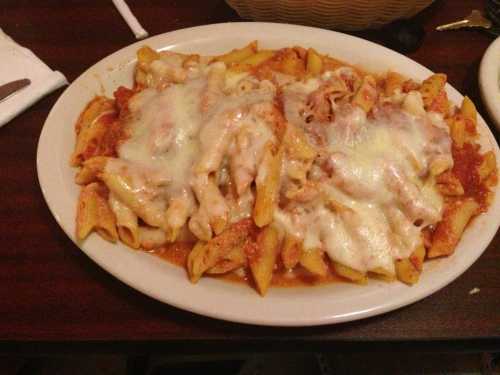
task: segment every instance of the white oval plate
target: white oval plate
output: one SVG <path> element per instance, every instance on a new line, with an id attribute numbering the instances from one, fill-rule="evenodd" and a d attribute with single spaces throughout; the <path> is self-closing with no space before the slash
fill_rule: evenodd
<path id="1" fill-rule="evenodd" d="M 483 101 L 486 105 L 488 111 L 499 132 L 500 130 L 500 37 L 498 37 L 487 49 L 481 61 L 479 72 L 479 84 Z"/>
<path id="2" fill-rule="evenodd" d="M 344 322 L 380 314 L 418 301 L 448 284 L 461 274 L 480 256 L 495 234 L 499 225 L 500 200 L 498 190 L 493 205 L 487 213 L 477 218 L 467 230 L 453 256 L 427 263 L 419 283 L 411 288 L 397 282 L 389 284 L 372 279 L 365 287 L 342 282 L 307 288 L 272 288 L 265 298 L 260 297 L 254 290 L 246 286 L 204 277 L 197 285 L 190 284 L 184 270 L 147 253 L 134 251 L 120 244 L 111 244 L 92 234 L 83 244 L 75 243 L 92 259 L 103 268 L 130 286 L 156 299 L 177 307 L 207 316 L 236 322 L 278 326 L 305 326 Z M 37 162 L 39 182 L 48 205 L 63 230 L 74 241 L 76 205 L 79 187 L 74 184 L 75 170 L 69 167 L 68 161 L 74 146 L 74 123 L 87 102 L 96 94 L 111 94 L 118 85 L 131 85 L 136 50 L 145 43 L 154 48 L 205 54 L 218 54 L 243 45 L 252 40 L 259 40 L 263 48 L 276 48 L 295 45 L 309 47 L 374 71 L 394 70 L 420 80 L 431 74 L 429 70 L 402 55 L 370 42 L 340 33 L 318 29 L 292 25 L 264 23 L 228 23 L 189 28 L 160 35 L 136 43 L 109 56 L 90 68 L 69 86 L 59 99 L 48 116 L 39 140 Z M 479 119 L 479 128 L 485 148 L 494 150 L 499 161 L 499 148 L 484 121 Z M 447 86 L 448 94 L 455 103 L 460 103 L 462 97 L 453 87 Z"/>

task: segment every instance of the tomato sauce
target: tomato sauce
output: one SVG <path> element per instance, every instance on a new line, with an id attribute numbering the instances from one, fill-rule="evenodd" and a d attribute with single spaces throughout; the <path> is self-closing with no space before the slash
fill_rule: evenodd
<path id="1" fill-rule="evenodd" d="M 193 244 L 188 242 L 181 242 L 177 243 L 168 244 L 153 250 L 151 252 L 157 256 L 175 265 L 185 268 L 187 263 L 187 258 L 192 248 Z"/>
<path id="2" fill-rule="evenodd" d="M 487 210 L 489 190 L 485 183 L 481 182 L 478 170 L 479 165 L 483 162 L 483 157 L 479 152 L 479 146 L 468 143 L 464 143 L 462 149 L 453 145 L 452 151 L 454 162 L 453 173 L 460 181 L 464 189 L 464 196 L 474 198 L 480 205 L 482 211 Z"/>

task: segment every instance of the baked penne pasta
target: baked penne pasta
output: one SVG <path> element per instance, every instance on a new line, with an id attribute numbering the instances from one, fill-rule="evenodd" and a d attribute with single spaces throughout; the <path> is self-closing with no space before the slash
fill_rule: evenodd
<path id="1" fill-rule="evenodd" d="M 420 83 L 393 71 L 375 75 L 309 48 L 296 46 L 274 50 L 260 47 L 256 40 L 242 47 L 214 57 L 156 50 L 144 45 L 137 52 L 133 88 L 119 87 L 111 98 L 97 96 L 84 108 L 75 125 L 76 145 L 69 164 L 78 169 L 75 181 L 82 189 L 77 203 L 76 236 L 80 242 L 93 232 L 112 242 L 119 240 L 134 249 L 150 251 L 186 268 L 189 279 L 195 284 L 204 276 L 245 280 L 263 297 L 273 285 L 319 284 L 339 278 L 362 285 L 372 278 L 389 282 L 397 280 L 411 286 L 419 281 L 426 259 L 452 255 L 470 221 L 489 208 L 498 172 L 496 154 L 478 145 L 477 109 L 467 96 L 458 107 L 449 101 L 446 92 L 446 74 L 435 74 Z"/>

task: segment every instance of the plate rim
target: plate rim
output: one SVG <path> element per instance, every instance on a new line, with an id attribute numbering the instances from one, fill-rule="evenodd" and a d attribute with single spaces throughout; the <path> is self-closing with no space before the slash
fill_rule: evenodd
<path id="1" fill-rule="evenodd" d="M 105 64 L 107 60 L 117 57 L 129 50 L 136 49 L 139 45 L 170 38 L 175 39 L 176 35 L 192 32 L 200 32 L 228 28 L 250 28 L 268 27 L 286 30 L 291 28 L 297 31 L 326 33 L 334 38 L 354 39 L 358 43 L 370 45 L 374 48 L 381 49 L 390 54 L 395 54 L 406 63 L 418 66 L 429 74 L 433 73 L 421 64 L 385 47 L 363 39 L 335 31 L 297 25 L 262 22 L 229 22 L 198 26 L 176 30 L 154 36 L 144 40 L 133 43 L 107 56 L 87 69 L 66 88 L 52 108 L 45 122 L 39 138 L 37 150 L 37 176 L 45 200 L 52 214 L 59 225 L 77 247 L 93 260 L 96 264 L 121 281 L 144 294 L 175 307 L 209 317 L 233 322 L 271 326 L 312 326 L 346 322 L 381 314 L 409 305 L 426 297 L 445 287 L 468 269 L 486 249 L 494 236 L 500 224 L 500 217 L 496 225 L 491 226 L 489 236 L 483 237 L 484 248 L 468 258 L 467 264 L 460 269 L 452 272 L 444 282 L 439 283 L 397 303 L 386 301 L 363 311 L 359 311 L 341 315 L 332 316 L 325 313 L 323 317 L 310 319 L 306 317 L 283 319 L 285 318 L 263 318 L 246 316 L 230 311 L 208 311 L 204 308 L 180 301 L 166 301 L 163 295 L 133 283 L 130 278 L 118 272 L 107 264 L 102 264 L 97 257 L 88 251 L 86 246 L 76 242 L 72 233 L 69 232 L 66 224 L 62 222 L 57 208 L 51 196 L 52 192 L 47 191 L 47 166 L 43 164 L 43 152 L 47 147 L 47 133 L 50 127 L 50 122 L 72 88 L 100 64 Z M 492 139 L 498 159 L 499 152 L 497 143 L 483 119 L 479 116 L 481 126 L 485 127 L 486 136 Z M 499 190 L 497 186 L 495 199 L 496 205 L 500 207 Z M 447 89 L 455 92 L 461 96 L 456 90 L 448 84 Z M 186 277 L 185 284 L 190 285 Z"/>

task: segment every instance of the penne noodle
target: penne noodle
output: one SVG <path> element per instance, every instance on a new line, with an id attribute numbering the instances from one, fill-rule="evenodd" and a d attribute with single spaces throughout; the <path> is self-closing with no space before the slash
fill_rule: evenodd
<path id="1" fill-rule="evenodd" d="M 213 233 L 211 228 L 209 215 L 207 211 L 200 206 L 197 211 L 192 214 L 189 220 L 188 225 L 190 231 L 199 239 L 203 241 L 209 241 L 212 237 Z M 175 233 L 168 234 L 171 239 Z"/>
<path id="2" fill-rule="evenodd" d="M 301 241 L 297 238 L 290 235 L 286 235 L 282 245 L 281 254 L 281 259 L 285 268 L 289 269 L 293 269 L 297 265 L 301 259 L 302 253 L 303 251 Z"/>
<path id="3" fill-rule="evenodd" d="M 202 94 L 201 101 L 201 111 L 204 113 L 208 113 L 216 104 L 223 96 L 223 90 L 225 79 L 225 75 L 226 69 L 224 65 L 218 64 L 211 67 L 207 77 L 207 83 L 205 88 Z"/>
<path id="4" fill-rule="evenodd" d="M 146 64 L 148 65 L 155 60 L 159 59 L 160 58 L 160 54 L 148 46 L 142 46 L 137 52 L 138 63 L 140 67 Z"/>
<path id="5" fill-rule="evenodd" d="M 450 196 L 459 196 L 464 194 L 464 189 L 460 181 L 451 171 L 447 171 L 437 176 L 436 180 L 438 189 L 443 195 Z"/>
<path id="6" fill-rule="evenodd" d="M 226 201 L 222 195 L 213 177 L 209 177 L 205 174 L 200 174 L 195 179 L 193 183 L 193 188 L 200 205 L 199 211 L 200 210 L 204 211 L 204 215 L 207 216 L 211 228 L 216 235 L 221 233 L 225 228 L 228 222 L 229 214 L 229 207 Z"/>
<path id="7" fill-rule="evenodd" d="M 82 112 L 79 116 L 75 125 L 75 131 L 78 136 L 84 128 L 87 127 L 95 121 L 95 119 L 103 113 L 114 111 L 114 105 L 112 100 L 102 96 L 97 96 L 90 101 Z"/>
<path id="8" fill-rule="evenodd" d="M 294 50 L 290 49 L 285 49 L 281 55 L 282 56 L 278 56 L 279 66 L 279 70 L 283 73 L 297 78 L 301 78 L 305 75 L 306 71 L 305 61 L 300 58 Z"/>
<path id="9" fill-rule="evenodd" d="M 268 146 L 258 170 L 256 181 L 256 198 L 253 212 L 253 216 L 255 223 L 258 227 L 263 227 L 269 224 L 273 219 L 274 210 L 277 204 L 278 196 L 280 185 L 280 179 L 282 159 L 283 150 L 281 149 L 274 155 L 270 147 Z"/>
<path id="10" fill-rule="evenodd" d="M 301 254 L 300 260 L 299 261 L 300 265 L 304 267 L 308 271 L 315 276 L 324 277 L 328 274 L 328 267 L 323 257 L 323 251 L 317 248 L 313 248 L 311 249 L 304 249 Z"/>
<path id="11" fill-rule="evenodd" d="M 376 81 L 373 76 L 367 75 L 363 78 L 362 84 L 359 89 L 353 98 L 352 103 L 361 107 L 367 114 L 371 110 L 375 103 L 377 99 Z"/>
<path id="12" fill-rule="evenodd" d="M 408 285 L 412 285 L 418 282 L 421 273 L 423 268 L 423 263 L 426 253 L 425 248 L 423 244 L 421 244 L 413 251 L 409 258 L 395 260 L 395 264 L 396 276 L 398 280 Z"/>
<path id="13" fill-rule="evenodd" d="M 463 100 L 461 105 L 460 112 L 464 118 L 469 119 L 471 119 L 475 124 L 477 120 L 477 111 L 475 106 L 468 96 L 465 96 Z"/>
<path id="14" fill-rule="evenodd" d="M 464 119 L 460 117 L 454 117 L 456 118 L 452 118 L 450 124 L 449 122 L 450 130 L 450 134 L 454 144 L 459 148 L 462 148 L 466 140 L 465 123 Z"/>
<path id="15" fill-rule="evenodd" d="M 400 74 L 395 72 L 389 71 L 386 76 L 384 88 L 384 94 L 389 97 L 395 94 L 398 89 L 401 93 L 402 91 L 403 83 L 406 81 L 405 77 Z"/>
<path id="16" fill-rule="evenodd" d="M 166 228 L 167 235 L 169 242 L 174 242 L 177 238 L 179 234 L 181 229 L 186 223 L 194 208 L 195 203 L 192 194 L 187 192 L 183 192 L 183 193 L 170 199 L 168 208 L 166 212 L 166 222 L 167 230 Z"/>
<path id="17" fill-rule="evenodd" d="M 138 239 L 141 247 L 146 250 L 153 250 L 167 243 L 167 237 L 164 231 L 158 228 L 149 227 L 145 226 L 139 226 L 137 231 Z"/>
<path id="18" fill-rule="evenodd" d="M 275 56 L 275 52 L 270 50 L 261 50 L 247 57 L 241 61 L 236 63 L 231 64 L 229 68 L 229 72 L 237 74 L 247 72 L 259 71 L 260 67 L 263 66 Z"/>
<path id="19" fill-rule="evenodd" d="M 421 96 L 420 92 L 416 91 L 410 91 L 406 96 L 403 101 L 402 105 L 405 111 L 414 115 L 417 116 L 425 115 L 424 103 Z"/>
<path id="20" fill-rule="evenodd" d="M 76 230 L 76 236 L 79 241 L 84 239 L 94 230 L 105 239 L 115 243 L 118 238 L 118 234 L 116 230 L 116 220 L 113 213 L 109 207 L 107 202 L 105 189 L 100 183 L 92 183 L 82 188 L 79 198 L 77 211 Z"/>
<path id="21" fill-rule="evenodd" d="M 86 185 L 92 182 L 96 182 L 98 179 L 98 175 L 103 172 L 105 168 L 109 158 L 101 156 L 97 156 L 89 159 L 83 162 L 82 167 L 78 172 L 75 178 L 75 182 L 80 185 Z"/>
<path id="22" fill-rule="evenodd" d="M 103 172 L 98 177 L 105 183 L 108 188 L 119 200 L 125 204 L 139 217 L 147 224 L 154 227 L 162 228 L 162 229 L 166 228 L 166 217 L 164 207 L 158 202 L 154 202 L 146 196 L 144 192 L 140 191 L 136 191 L 126 177 L 118 174 Z"/>
<path id="23" fill-rule="evenodd" d="M 421 272 L 423 268 L 423 263 L 425 259 L 426 255 L 426 250 L 424 244 L 420 244 L 413 252 L 410 256 L 409 259 L 410 261 L 415 267 L 419 272 Z"/>
<path id="24" fill-rule="evenodd" d="M 139 239 L 138 220 L 137 215 L 127 206 L 117 199 L 113 193 L 110 193 L 108 199 L 109 205 L 116 218 L 116 225 L 120 239 L 123 242 L 134 249 L 138 249 L 141 244 Z"/>
<path id="25" fill-rule="evenodd" d="M 226 64 L 226 66 L 234 63 L 238 63 L 248 58 L 256 53 L 258 48 L 258 44 L 257 41 L 253 41 L 243 48 L 241 49 L 235 49 L 228 53 L 217 57 L 214 60 L 222 62 Z"/>
<path id="26" fill-rule="evenodd" d="M 310 48 L 307 52 L 307 56 L 306 69 L 309 74 L 313 75 L 317 75 L 321 73 L 323 69 L 323 62 L 322 58 L 314 49 Z"/>
<path id="27" fill-rule="evenodd" d="M 425 80 L 424 80 L 420 88 L 420 92 L 425 105 L 426 109 L 431 106 L 442 91 L 446 83 L 447 78 L 445 74 L 435 74 Z"/>
<path id="28" fill-rule="evenodd" d="M 80 116 L 75 127 L 77 134 L 76 144 L 75 149 L 71 157 L 71 166 L 80 166 L 82 162 L 91 157 L 99 154 L 100 144 L 101 146 L 108 130 L 109 122 L 114 121 L 116 114 L 114 107 L 113 101 L 104 97 L 95 97 L 87 106 Z"/>
<path id="29" fill-rule="evenodd" d="M 273 226 L 266 226 L 259 234 L 257 238 L 257 251 L 249 257 L 249 266 L 258 291 L 263 296 L 266 294 L 271 282 L 273 271 L 279 252 L 279 237 L 278 232 Z"/>
<path id="30" fill-rule="evenodd" d="M 97 215 L 98 210 L 97 203 L 94 192 L 95 186 L 91 184 L 84 187 L 81 191 L 79 197 L 77 209 L 76 224 L 76 236 L 79 241 L 84 239 L 93 231 L 97 224 L 98 219 Z"/>
<path id="31" fill-rule="evenodd" d="M 417 283 L 419 279 L 420 273 L 410 260 L 410 259 L 406 258 L 404 259 L 396 260 L 395 263 L 396 274 L 398 280 L 406 284 L 411 285 Z"/>
<path id="32" fill-rule="evenodd" d="M 254 54 L 247 57 L 240 62 L 244 66 L 254 67 L 260 65 L 274 56 L 274 51 L 268 50 L 261 50 L 261 51 L 254 53 Z"/>
<path id="33" fill-rule="evenodd" d="M 309 144 L 303 131 L 299 128 L 290 124 L 287 127 L 283 141 L 285 149 L 291 158 L 295 159 L 306 160 L 310 160 L 316 157 L 317 151 Z"/>
<path id="34" fill-rule="evenodd" d="M 467 199 L 457 201 L 451 204 L 444 213 L 442 221 L 437 226 L 432 239 L 432 244 L 427 253 L 428 258 L 434 258 L 452 254 L 467 224 L 473 216 L 477 213 L 479 206 L 477 202 L 470 198 L 465 198 Z"/>
<path id="35" fill-rule="evenodd" d="M 245 266 L 247 261 L 245 252 L 244 251 L 244 244 L 237 246 L 232 250 L 222 259 L 214 266 L 207 270 L 207 274 L 222 274 L 230 272 Z"/>
<path id="36" fill-rule="evenodd" d="M 188 273 L 191 281 L 195 284 L 207 270 L 213 267 L 237 247 L 242 245 L 246 239 L 250 236 L 254 228 L 253 223 L 251 219 L 244 219 L 231 225 L 219 235 L 207 242 L 199 241 L 189 254 L 187 264 Z"/>
<path id="37" fill-rule="evenodd" d="M 353 282 L 361 284 L 365 284 L 367 282 L 367 278 L 366 274 L 355 270 L 349 267 L 337 262 L 332 262 L 333 268 L 336 273 L 337 274 Z"/>
<path id="38" fill-rule="evenodd" d="M 495 155 L 493 151 L 489 151 L 482 155 L 482 159 L 481 163 L 478 168 L 478 172 L 480 180 L 480 181 L 484 181 L 489 176 L 493 173 L 496 167 L 496 159 Z"/>
<path id="39" fill-rule="evenodd" d="M 204 272 L 211 267 L 215 266 L 216 262 L 212 265 L 213 264 L 206 265 L 205 258 L 208 253 L 207 243 L 202 241 L 198 241 L 192 249 L 188 257 L 187 263 L 187 267 L 189 275 L 191 282 L 196 283 L 201 277 Z"/>
<path id="40" fill-rule="evenodd" d="M 337 69 L 346 65 L 345 63 L 339 60 L 334 58 L 327 55 L 322 55 L 322 62 L 323 72 L 326 71 L 334 71 Z"/>
<path id="41" fill-rule="evenodd" d="M 396 275 L 383 268 L 379 267 L 378 267 L 371 269 L 369 272 L 369 276 L 374 277 L 374 278 L 388 282 L 392 282 L 396 279 Z"/>

